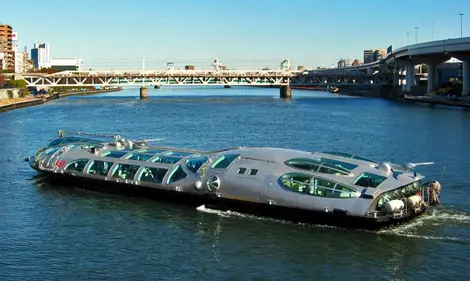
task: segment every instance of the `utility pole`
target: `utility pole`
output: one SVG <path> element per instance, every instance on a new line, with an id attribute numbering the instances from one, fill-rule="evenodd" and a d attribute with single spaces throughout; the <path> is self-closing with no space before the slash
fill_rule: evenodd
<path id="1" fill-rule="evenodd" d="M 432 21 L 432 41 L 434 41 L 434 25 L 435 21 Z"/>
<path id="2" fill-rule="evenodd" d="M 407 47 L 409 44 L 409 34 L 411 33 L 408 32 L 406 33 L 407 37 Z"/>
<path id="3" fill-rule="evenodd" d="M 463 35 L 462 31 L 463 27 L 462 23 L 463 21 L 463 15 L 465 14 L 461 13 L 458 15 L 460 15 L 461 27 L 461 33 L 460 31 L 461 35 L 461 38 L 463 37 L 462 34 Z"/>
<path id="4" fill-rule="evenodd" d="M 415 27 L 416 42 L 417 45 L 418 42 L 418 31 L 419 27 Z"/>

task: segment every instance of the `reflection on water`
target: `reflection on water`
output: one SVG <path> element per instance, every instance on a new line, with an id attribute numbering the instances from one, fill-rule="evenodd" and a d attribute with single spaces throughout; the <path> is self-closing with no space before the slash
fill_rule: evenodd
<path id="1" fill-rule="evenodd" d="M 200 89 L 197 96 L 193 88 L 164 88 L 157 90 L 149 89 L 150 99 L 143 101 L 138 99 L 138 89 L 128 89 L 121 92 L 60 99 L 38 106 L 0 113 L 0 166 L 0 199 L 2 203 L 0 219 L 0 280 L 27 280 L 41 277 L 48 280 L 131 279 L 252 280 L 440 280 L 467 280 L 465 269 L 470 260 L 470 222 L 467 169 L 470 165 L 468 154 L 470 135 L 470 112 L 416 106 L 377 99 L 342 97 L 323 92 L 295 91 L 292 100 L 278 100 L 279 89 L 260 88 Z M 221 212 L 201 206 L 197 208 L 172 203 L 93 192 L 66 186 L 52 185 L 41 178 L 23 160 L 55 135 L 58 129 L 100 132 L 114 132 L 134 138 L 165 137 L 164 145 L 190 148 L 211 149 L 241 145 L 272 146 L 310 150 L 331 150 L 352 152 L 372 158 L 402 163 L 408 162 L 435 161 L 436 165 L 419 168 L 422 173 L 443 183 L 442 205 L 407 225 L 376 232 L 371 232 L 291 223 L 230 212 Z"/>

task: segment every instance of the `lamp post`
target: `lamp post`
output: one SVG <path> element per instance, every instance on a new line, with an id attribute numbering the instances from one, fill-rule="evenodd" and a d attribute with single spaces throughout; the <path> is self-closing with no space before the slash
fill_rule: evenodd
<path id="1" fill-rule="evenodd" d="M 415 27 L 415 31 L 416 41 L 416 45 L 418 42 L 418 31 L 419 27 Z"/>
<path id="2" fill-rule="evenodd" d="M 435 21 L 432 21 L 432 41 L 434 41 L 434 25 Z"/>
<path id="3" fill-rule="evenodd" d="M 465 14 L 461 13 L 458 15 L 460 15 L 461 27 L 461 39 L 462 37 L 462 31 L 463 27 L 462 23 L 463 15 Z"/>
<path id="4" fill-rule="evenodd" d="M 409 45 L 409 34 L 411 33 L 408 32 L 406 33 L 407 37 L 407 45 Z"/>

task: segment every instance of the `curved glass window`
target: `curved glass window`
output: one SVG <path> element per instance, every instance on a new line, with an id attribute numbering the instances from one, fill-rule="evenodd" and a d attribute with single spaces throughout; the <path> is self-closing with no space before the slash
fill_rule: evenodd
<path id="1" fill-rule="evenodd" d="M 52 140 L 47 144 L 46 148 L 47 148 L 58 145 L 59 144 L 60 144 L 63 139 L 64 138 L 57 138 Z"/>
<path id="2" fill-rule="evenodd" d="M 418 181 L 405 186 L 401 187 L 397 189 L 386 192 L 380 195 L 380 197 L 377 204 L 377 209 L 379 210 L 383 208 L 387 202 L 391 201 L 392 200 L 399 199 L 413 195 L 414 195 L 421 191 L 421 183 L 422 182 Z"/>
<path id="3" fill-rule="evenodd" d="M 183 158 L 178 157 L 162 156 L 158 156 L 158 157 L 152 160 L 151 162 L 161 163 L 166 164 L 174 164 L 181 160 Z"/>
<path id="4" fill-rule="evenodd" d="M 349 171 L 341 165 L 340 161 L 329 161 L 332 159 L 327 159 L 323 158 L 319 159 L 296 158 L 292 159 L 286 161 L 285 164 L 292 167 L 304 170 L 339 175 L 348 175 Z M 347 166 L 350 168 L 358 166 L 350 164 L 353 166 Z"/>
<path id="5" fill-rule="evenodd" d="M 178 165 L 177 167 L 172 170 L 168 180 L 168 184 L 172 183 L 187 177 L 187 175 L 182 168 L 181 165 Z"/>
<path id="6" fill-rule="evenodd" d="M 92 162 L 88 169 L 87 173 L 90 174 L 103 176 L 107 176 L 108 173 L 114 163 L 113 162 L 109 162 L 103 161 L 92 160 Z"/>
<path id="7" fill-rule="evenodd" d="M 112 150 L 114 151 L 107 151 L 101 154 L 101 156 L 106 157 L 116 158 L 120 158 L 127 154 L 129 152 L 123 151 L 116 151 Z"/>
<path id="8" fill-rule="evenodd" d="M 141 153 L 152 154 L 157 154 L 162 153 L 166 150 L 154 149 L 140 149 L 142 150 L 137 151 Z"/>
<path id="9" fill-rule="evenodd" d="M 168 170 L 169 169 L 158 168 L 144 167 L 138 179 L 138 181 L 153 183 L 160 184 L 163 182 L 164 177 Z"/>
<path id="10" fill-rule="evenodd" d="M 366 158 L 361 156 L 348 153 L 340 152 L 331 151 L 327 152 L 322 152 L 322 153 L 334 155 L 343 157 L 348 158 L 354 159 L 371 162 L 376 163 L 376 161 Z"/>
<path id="11" fill-rule="evenodd" d="M 195 154 L 190 152 L 174 151 L 167 151 L 164 155 L 180 157 L 191 156 L 189 155 Z"/>
<path id="12" fill-rule="evenodd" d="M 356 190 L 332 181 L 304 174 L 298 173 L 289 173 L 281 176 L 281 183 L 285 188 L 295 192 L 314 196 L 334 198 L 350 198 L 358 196 Z"/>
<path id="13" fill-rule="evenodd" d="M 126 158 L 126 159 L 140 161 L 147 161 L 155 155 L 147 154 L 137 153 L 133 153 L 127 157 Z"/>
<path id="14" fill-rule="evenodd" d="M 208 159 L 208 157 L 204 156 L 200 156 L 196 157 L 193 157 L 187 160 L 186 163 L 186 167 L 191 171 L 194 173 L 196 173 L 199 169 Z"/>
<path id="15" fill-rule="evenodd" d="M 112 177 L 129 180 L 133 180 L 134 177 L 137 171 L 137 170 L 141 167 L 136 165 L 122 164 L 118 164 L 113 173 Z"/>
<path id="16" fill-rule="evenodd" d="M 239 157 L 239 155 L 237 154 L 226 154 L 217 159 L 211 167 L 212 168 L 227 168 L 233 161 Z"/>
<path id="17" fill-rule="evenodd" d="M 75 160 L 69 163 L 65 166 L 65 171 L 69 171 L 82 172 L 89 161 L 89 159 L 77 159 L 79 160 Z"/>
<path id="18" fill-rule="evenodd" d="M 369 173 L 363 173 L 355 180 L 354 184 L 357 185 L 365 187 L 371 187 L 375 188 L 377 187 L 388 178 L 386 177 L 377 175 Z"/>

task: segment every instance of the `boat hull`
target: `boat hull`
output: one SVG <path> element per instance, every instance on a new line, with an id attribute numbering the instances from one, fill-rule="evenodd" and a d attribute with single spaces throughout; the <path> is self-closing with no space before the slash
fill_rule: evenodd
<path id="1" fill-rule="evenodd" d="M 208 208 L 224 211 L 228 210 L 246 214 L 282 220 L 297 223 L 301 223 L 317 225 L 325 225 L 346 228 L 374 230 L 385 228 L 404 223 L 422 214 L 424 211 L 417 213 L 411 213 L 398 219 L 391 219 L 387 217 L 381 217 L 377 218 L 349 215 L 343 212 L 326 212 L 302 209 L 252 202 L 229 199 L 216 197 L 212 194 L 194 194 L 148 187 L 130 184 L 99 180 L 90 178 L 72 176 L 45 171 L 40 171 L 51 184 L 60 184 L 68 186 L 72 186 L 101 192 L 152 199 L 181 204 L 193 207 L 204 205 Z"/>

